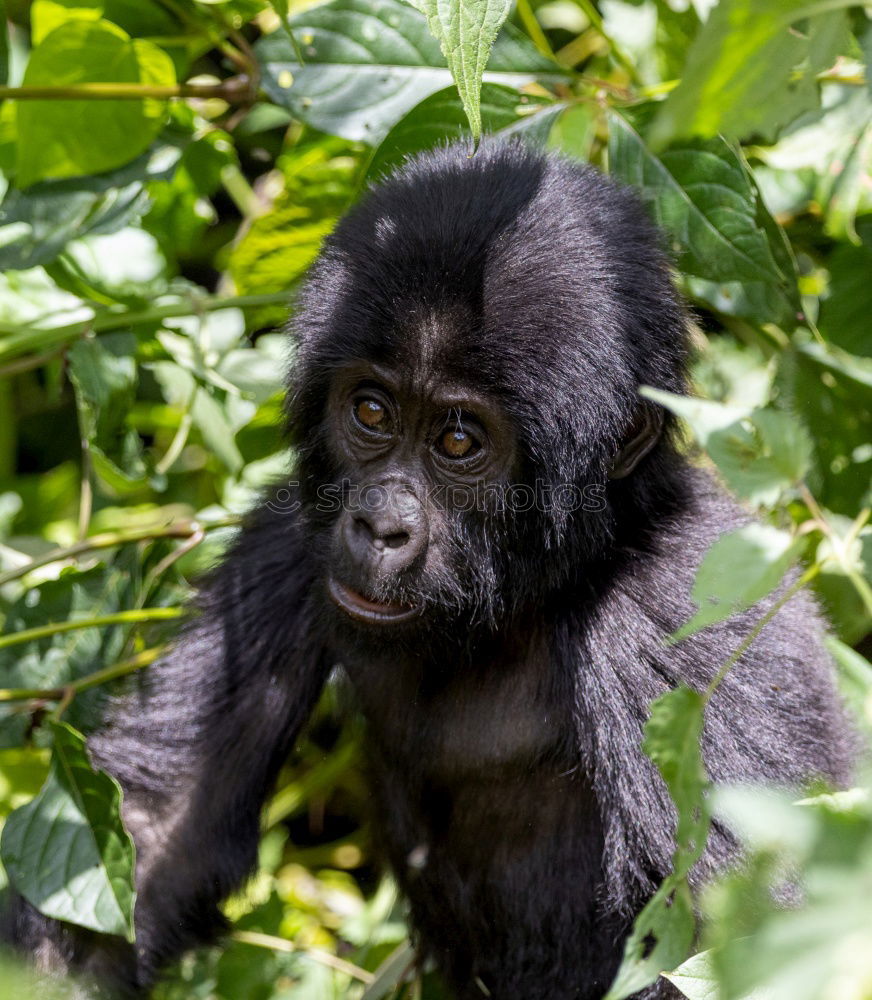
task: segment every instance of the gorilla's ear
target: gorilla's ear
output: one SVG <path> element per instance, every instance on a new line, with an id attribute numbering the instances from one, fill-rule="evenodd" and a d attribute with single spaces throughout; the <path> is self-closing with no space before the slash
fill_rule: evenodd
<path id="1" fill-rule="evenodd" d="M 624 439 L 622 446 L 612 461 L 609 473 L 609 479 L 619 479 L 628 476 L 657 443 L 663 429 L 664 418 L 662 409 L 645 402 L 638 411 Z"/>

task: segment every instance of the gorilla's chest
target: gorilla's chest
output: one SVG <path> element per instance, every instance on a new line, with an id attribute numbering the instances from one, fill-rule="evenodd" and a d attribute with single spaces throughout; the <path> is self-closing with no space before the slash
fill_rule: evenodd
<path id="1" fill-rule="evenodd" d="M 428 664 L 409 662 L 383 664 L 347 662 L 345 667 L 370 728 L 371 736 L 382 752 L 399 760 L 405 759 L 413 770 L 445 781 L 468 776 L 485 777 L 507 768 L 528 768 L 543 759 L 561 756 L 561 743 L 568 731 L 568 702 L 554 689 L 553 678 L 537 657 L 527 655 L 520 659 L 506 658 L 500 661 L 435 673 Z"/>

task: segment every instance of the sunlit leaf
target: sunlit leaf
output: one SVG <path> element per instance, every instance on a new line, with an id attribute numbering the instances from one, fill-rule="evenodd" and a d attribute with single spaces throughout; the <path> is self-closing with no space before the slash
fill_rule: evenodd
<path id="1" fill-rule="evenodd" d="M 650 139 L 656 149 L 679 137 L 727 135 L 744 138 L 758 135 L 771 140 L 779 128 L 819 102 L 819 87 L 815 75 L 831 65 L 847 40 L 847 21 L 843 10 L 811 17 L 800 32 L 793 24 L 806 4 L 781 0 L 719 0 L 691 45 L 679 86 L 667 98 L 653 124 Z"/>
<path id="2" fill-rule="evenodd" d="M 659 403 L 687 421 L 698 442 L 708 453 L 731 488 L 756 505 L 771 504 L 802 480 L 810 467 L 812 452 L 811 440 L 801 421 L 790 414 L 770 409 L 754 409 L 678 395 L 644 386 L 640 391 L 643 396 Z"/>
<path id="3" fill-rule="evenodd" d="M 705 798 L 708 782 L 700 751 L 705 703 L 702 694 L 681 685 L 653 701 L 642 747 L 659 770 L 677 810 L 676 843 L 672 871 L 640 913 L 626 942 L 621 966 L 604 1000 L 625 1000 L 656 980 L 665 971 L 671 970 L 686 958 L 696 932 L 696 918 L 687 875 L 704 850 L 709 829 L 709 814 Z"/>
<path id="4" fill-rule="evenodd" d="M 697 571 L 691 595 L 699 609 L 690 621 L 680 628 L 672 638 L 677 641 L 754 605 L 775 589 L 799 554 L 801 545 L 791 535 L 770 526 L 752 522 L 719 537 L 706 553 Z"/>
<path id="5" fill-rule="evenodd" d="M 141 100 L 54 100 L 21 102 L 17 109 L 18 132 L 17 167 L 19 183 L 23 188 L 43 179 L 71 177 L 110 170 L 134 159 L 150 145 L 160 129 L 166 115 L 165 101 L 148 98 Z M 99 82 L 170 86 L 176 82 L 172 60 L 162 49 L 145 39 L 131 39 L 124 31 L 107 21 L 72 20 L 62 23 L 33 50 L 22 83 L 31 86 L 65 86 Z"/>
<path id="6" fill-rule="evenodd" d="M 45 915 L 102 932 L 133 939 L 133 890 L 134 846 L 120 819 L 121 789 L 111 776 L 91 768 L 82 735 L 64 723 L 52 723 L 54 742 L 49 776 L 37 797 L 11 814 L 4 825 L 1 846 L 3 863 L 17 891 Z"/>
<path id="7" fill-rule="evenodd" d="M 412 5 L 426 16 L 431 33 L 438 41 L 456 84 L 475 142 L 480 137 L 482 126 L 480 95 L 483 74 L 494 42 L 511 9 L 512 0 L 428 0 L 408 0 Z"/>

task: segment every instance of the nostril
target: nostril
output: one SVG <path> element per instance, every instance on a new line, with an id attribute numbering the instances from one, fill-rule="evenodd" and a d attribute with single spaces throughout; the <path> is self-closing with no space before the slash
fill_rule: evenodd
<path id="1" fill-rule="evenodd" d="M 371 541 L 375 538 L 375 533 L 369 523 L 363 517 L 355 517 L 353 520 L 354 529 L 356 534 L 363 536 Z"/>
<path id="2" fill-rule="evenodd" d="M 408 532 L 404 531 L 401 531 L 384 536 L 384 542 L 388 548 L 396 549 L 405 545 L 409 540 L 410 536 Z"/>

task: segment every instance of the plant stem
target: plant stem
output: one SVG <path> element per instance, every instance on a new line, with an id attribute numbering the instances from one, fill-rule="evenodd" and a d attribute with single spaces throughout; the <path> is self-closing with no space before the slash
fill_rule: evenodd
<path id="1" fill-rule="evenodd" d="M 19 701 L 59 701 L 70 693 L 74 695 L 135 672 L 148 666 L 156 660 L 162 652 L 162 648 L 151 648 L 140 653 L 133 657 L 80 678 L 60 688 L 43 689 L 37 688 L 0 689 L 0 703 Z"/>
<path id="2" fill-rule="evenodd" d="M 587 17 L 590 23 L 609 45 L 612 54 L 615 59 L 626 72 L 631 80 L 636 83 L 640 82 L 636 68 L 632 60 L 609 34 L 605 29 L 603 18 L 591 0 L 576 0 L 577 4 Z"/>
<path id="3" fill-rule="evenodd" d="M 217 98 L 234 103 L 243 103 L 251 99 L 250 87 L 246 78 L 243 86 L 240 77 L 235 77 L 218 84 L 188 84 L 156 85 L 133 83 L 99 82 L 73 84 L 69 85 L 17 86 L 0 85 L 0 100 L 127 100 L 189 98 Z"/>
<path id="4" fill-rule="evenodd" d="M 223 297 L 191 297 L 182 301 L 140 310 L 113 311 L 109 310 L 98 313 L 91 319 L 52 328 L 42 328 L 0 327 L 0 362 L 23 355 L 51 349 L 78 339 L 87 332 L 104 333 L 169 319 L 230 308 L 242 308 L 289 303 L 292 292 L 288 290 L 279 292 Z M 3 332 L 8 332 L 10 336 L 2 337 Z"/>
<path id="5" fill-rule="evenodd" d="M 71 546 L 54 549 L 34 559 L 23 566 L 16 567 L 0 575 L 0 586 L 26 575 L 33 570 L 57 562 L 73 559 L 90 552 L 122 545 L 165 538 L 188 539 L 205 531 L 234 526 L 239 523 L 239 518 L 231 516 L 205 525 L 193 520 L 180 521 L 164 526 L 155 526 L 127 531 L 109 532 L 89 537 Z"/>
<path id="6" fill-rule="evenodd" d="M 184 614 L 184 609 L 177 607 L 160 607 L 131 611 L 123 611 L 107 615 L 62 622 L 57 622 L 21 631 L 0 637 L 0 649 L 52 636 L 70 631 L 109 626 L 118 624 L 137 623 L 153 621 L 176 620 Z"/>
<path id="7" fill-rule="evenodd" d="M 375 979 L 374 974 L 334 955 L 320 949 L 299 948 L 292 942 L 283 938 L 252 931 L 236 930 L 230 936 L 238 942 L 272 950 L 298 954 L 340 972 L 344 973 L 361 982 L 370 983 Z"/>
<path id="8" fill-rule="evenodd" d="M 756 623 L 719 670 L 704 692 L 704 700 L 707 704 L 715 692 L 729 672 L 747 651 L 766 626 L 793 596 L 817 576 L 820 571 L 819 565 L 814 564 L 793 584 L 787 588 L 770 608 Z"/>
<path id="9" fill-rule="evenodd" d="M 517 0 L 517 10 L 527 34 L 541 53 L 552 60 L 557 61 L 554 53 L 542 28 L 539 23 L 531 6 L 529 0 Z"/>

